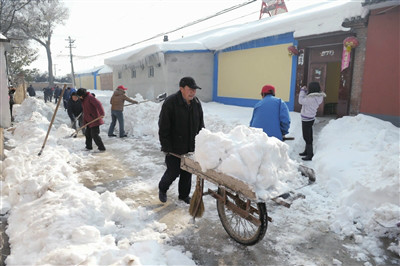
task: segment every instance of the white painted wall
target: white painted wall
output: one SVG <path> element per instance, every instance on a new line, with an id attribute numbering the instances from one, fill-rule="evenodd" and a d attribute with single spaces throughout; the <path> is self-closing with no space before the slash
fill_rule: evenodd
<path id="1" fill-rule="evenodd" d="M 5 128 L 10 127 L 11 125 L 11 118 L 9 106 L 8 90 L 7 83 L 6 63 L 5 56 L 5 45 L 8 45 L 4 42 L 0 42 L 0 127 Z"/>
<path id="2" fill-rule="evenodd" d="M 171 53 L 165 54 L 164 59 L 166 61 L 158 65 L 154 65 L 154 77 L 149 77 L 149 72 L 150 66 L 141 67 L 136 68 L 136 78 L 131 78 L 131 69 L 127 68 L 122 70 L 113 69 L 113 79 L 114 89 L 119 85 L 123 85 L 128 88 L 128 96 L 132 97 L 139 93 L 146 99 L 154 100 L 157 95 L 165 92 L 169 95 L 174 93 L 179 90 L 179 82 L 182 77 L 187 76 L 192 76 L 196 82 L 202 89 L 197 91 L 197 96 L 203 101 L 207 102 L 212 100 L 213 56 L 213 52 L 191 53 Z M 117 78 L 119 70 L 121 73 L 121 78 Z"/>

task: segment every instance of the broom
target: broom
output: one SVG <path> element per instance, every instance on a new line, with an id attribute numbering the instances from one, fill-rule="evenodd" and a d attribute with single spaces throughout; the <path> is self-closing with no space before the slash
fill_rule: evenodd
<path id="1" fill-rule="evenodd" d="M 204 212 L 204 204 L 202 199 L 203 195 L 203 193 L 204 179 L 197 177 L 196 186 L 195 190 L 192 196 L 191 203 L 190 201 L 189 214 L 194 218 L 201 218 Z"/>

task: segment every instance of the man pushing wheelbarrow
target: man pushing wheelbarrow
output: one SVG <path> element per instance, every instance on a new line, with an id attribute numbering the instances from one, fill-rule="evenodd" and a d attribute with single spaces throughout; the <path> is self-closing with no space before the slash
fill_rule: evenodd
<path id="1" fill-rule="evenodd" d="M 195 137 L 198 133 L 204 127 L 203 112 L 201 104 L 199 100 L 196 96 L 196 90 L 201 88 L 197 86 L 194 79 L 190 77 L 183 77 L 179 83 L 179 91 L 174 94 L 167 97 L 162 107 L 159 118 L 159 137 L 161 145 L 161 149 L 165 154 L 165 161 L 167 168 L 159 183 L 159 200 L 164 203 L 167 201 L 167 191 L 176 178 L 179 176 L 179 194 L 178 198 L 188 204 L 190 204 L 191 199 L 189 195 L 191 187 L 191 173 L 180 168 L 180 158 L 174 156 L 170 153 L 181 155 L 194 151 L 195 145 Z"/>

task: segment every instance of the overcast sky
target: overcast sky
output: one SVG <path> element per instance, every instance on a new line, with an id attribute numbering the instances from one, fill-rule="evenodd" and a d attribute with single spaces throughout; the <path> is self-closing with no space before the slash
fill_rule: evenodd
<path id="1" fill-rule="evenodd" d="M 71 72 L 68 44 L 68 36 L 75 40 L 72 52 L 74 56 L 74 67 L 75 71 L 87 70 L 102 65 L 105 58 L 133 49 L 137 46 L 111 54 L 86 58 L 85 57 L 114 50 L 178 28 L 189 23 L 209 16 L 228 8 L 251 1 L 247 0 L 64 0 L 65 5 L 70 9 L 70 16 L 64 26 L 58 26 L 52 38 L 53 71 L 56 76 L 64 75 Z M 258 20 L 262 0 L 258 0 L 243 7 L 184 29 L 169 34 L 169 41 L 213 28 Z M 47 58 L 43 47 L 35 44 L 40 52 L 40 58 L 31 66 L 47 72 Z M 309 4 L 319 0 L 285 0 L 289 11 L 303 5 Z M 161 42 L 164 38 L 162 36 L 141 45 Z"/>

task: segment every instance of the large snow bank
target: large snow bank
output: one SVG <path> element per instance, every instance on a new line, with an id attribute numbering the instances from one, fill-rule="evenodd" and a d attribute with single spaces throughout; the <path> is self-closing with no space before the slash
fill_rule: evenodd
<path id="1" fill-rule="evenodd" d="M 83 161 L 83 157 L 94 156 L 82 152 L 82 139 L 69 137 L 72 130 L 64 124 L 54 125 L 42 155 L 37 156 L 49 124 L 49 106 L 36 98 L 29 98 L 16 108 L 16 123 L 14 131 L 6 131 L 6 137 L 10 139 L 6 144 L 14 149 L 5 151 L 7 157 L 0 165 L 2 169 L 1 194 L 1 213 L 9 212 L 7 233 L 11 247 L 11 254 L 6 258 L 7 265 L 140 265 L 144 264 L 155 265 L 194 265 L 189 252 L 185 254 L 178 248 L 161 244 L 169 237 L 164 232 L 166 225 L 151 219 L 151 212 L 141 207 L 132 210 L 112 192 L 105 192 L 100 194 L 87 188 L 80 182 L 78 167 Z M 57 120 L 69 122 L 66 112 L 59 111 Z"/>
<path id="2" fill-rule="evenodd" d="M 387 122 L 365 115 L 358 115 L 354 117 L 344 117 L 340 119 L 330 121 L 328 125 L 323 128 L 316 144 L 316 154 L 313 159 L 316 163 L 315 169 L 318 174 L 318 182 L 328 190 L 331 195 L 336 198 L 339 203 L 335 218 L 331 225 L 333 231 L 344 236 L 358 236 L 361 243 L 364 235 L 379 237 L 387 236 L 396 239 L 399 231 L 396 225 L 400 220 L 400 187 L 399 183 L 400 141 L 400 129 Z M 391 249 L 400 255 L 400 246 L 393 243 Z M 369 245 L 365 239 L 365 245 Z"/>

